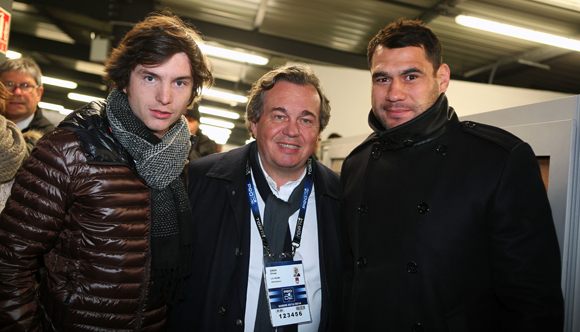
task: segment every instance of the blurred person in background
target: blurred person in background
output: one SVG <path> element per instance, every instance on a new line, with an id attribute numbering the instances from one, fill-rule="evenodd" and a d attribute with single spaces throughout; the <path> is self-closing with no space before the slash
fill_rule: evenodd
<path id="1" fill-rule="evenodd" d="M 44 89 L 42 85 L 42 73 L 35 61 L 29 58 L 24 57 L 16 59 L 8 59 L 0 65 L 0 79 L 13 96 L 6 104 L 6 108 L 5 117 L 15 123 L 18 127 L 24 133 L 30 130 L 35 130 L 43 134 L 52 131 L 55 127 L 48 119 L 43 116 L 43 110 L 37 106 L 41 100 Z"/>
<path id="2" fill-rule="evenodd" d="M 0 81 L 0 212 L 4 209 L 5 203 L 9 196 L 11 188 L 14 182 L 14 178 L 18 169 L 26 158 L 30 153 L 35 143 L 43 134 L 34 130 L 28 131 L 23 135 L 19 128 L 12 121 L 5 119 L 5 103 L 11 96 L 3 84 Z"/>
<path id="3" fill-rule="evenodd" d="M 218 152 L 218 147 L 216 142 L 212 140 L 207 136 L 203 134 L 199 128 L 200 124 L 200 118 L 199 105 L 197 102 L 190 108 L 188 108 L 185 114 L 185 117 L 188 123 L 191 134 L 196 136 L 196 142 L 194 147 L 189 155 L 189 160 L 193 160 L 201 157 L 216 153 Z"/>

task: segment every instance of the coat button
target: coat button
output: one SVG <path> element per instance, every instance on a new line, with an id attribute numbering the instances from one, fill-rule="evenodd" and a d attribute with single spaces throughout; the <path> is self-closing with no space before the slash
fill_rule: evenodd
<path id="1" fill-rule="evenodd" d="M 407 272 L 413 274 L 418 272 L 418 264 L 415 262 L 412 261 L 407 264 Z"/>
<path id="2" fill-rule="evenodd" d="M 220 305 L 218 309 L 219 314 L 224 315 L 226 315 L 227 311 L 226 307 L 222 305 Z"/>
<path id="3" fill-rule="evenodd" d="M 242 256 L 242 252 L 243 253 L 240 249 L 236 247 L 235 250 L 235 255 L 238 256 Z"/>
<path id="4" fill-rule="evenodd" d="M 380 157 L 381 153 L 381 152 L 380 148 L 376 145 L 374 145 L 372 149 L 371 156 L 372 154 L 373 159 L 378 159 Z"/>
<path id="5" fill-rule="evenodd" d="M 468 128 L 473 128 L 477 125 L 475 123 L 467 121 L 467 122 L 464 123 L 464 125 Z"/>
<path id="6" fill-rule="evenodd" d="M 359 215 L 363 215 L 366 214 L 367 210 L 367 206 L 365 205 L 360 205 L 358 208 L 358 213 Z"/>
<path id="7" fill-rule="evenodd" d="M 427 203 L 423 202 L 417 206 L 419 214 L 425 214 L 429 212 L 430 210 L 429 205 Z"/>
<path id="8" fill-rule="evenodd" d="M 405 147 L 408 147 L 413 145 L 415 143 L 411 140 L 405 140 L 403 143 Z"/>
<path id="9" fill-rule="evenodd" d="M 411 329 L 412 332 L 424 332 L 424 330 L 423 326 L 419 323 L 415 323 L 415 325 L 414 323 Z"/>
<path id="10" fill-rule="evenodd" d="M 448 150 L 446 146 L 444 145 L 439 145 L 436 150 L 437 154 L 442 155 L 446 155 Z"/>
<path id="11" fill-rule="evenodd" d="M 232 191 L 232 196 L 235 196 L 236 192 L 234 191 Z"/>
<path id="12" fill-rule="evenodd" d="M 239 326 L 243 326 L 243 321 L 241 319 L 237 319 L 236 321 L 236 325 Z"/>
<path id="13" fill-rule="evenodd" d="M 364 258 L 359 258 L 357 262 L 357 266 L 362 269 L 362 268 L 366 267 L 367 263 L 367 260 Z"/>

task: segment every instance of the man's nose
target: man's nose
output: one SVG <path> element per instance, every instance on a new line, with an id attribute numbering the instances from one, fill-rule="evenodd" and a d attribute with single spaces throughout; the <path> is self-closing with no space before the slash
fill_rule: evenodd
<path id="1" fill-rule="evenodd" d="M 387 94 L 386 97 L 388 101 L 394 102 L 398 101 L 403 100 L 406 98 L 406 89 L 405 85 L 401 82 L 399 80 L 395 79 L 396 80 L 393 80 L 390 86 Z"/>
<path id="2" fill-rule="evenodd" d="M 164 105 L 170 104 L 172 100 L 172 90 L 170 85 L 166 84 L 161 84 L 157 92 L 156 99 L 159 102 Z"/>
<path id="3" fill-rule="evenodd" d="M 295 137 L 299 135 L 299 126 L 297 120 L 289 120 L 286 124 L 284 128 L 283 133 L 287 136 L 291 137 Z"/>

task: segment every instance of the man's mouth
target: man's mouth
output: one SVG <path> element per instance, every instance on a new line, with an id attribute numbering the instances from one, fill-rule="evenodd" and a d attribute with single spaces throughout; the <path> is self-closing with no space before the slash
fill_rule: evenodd
<path id="1" fill-rule="evenodd" d="M 299 147 L 300 146 L 286 144 L 282 143 L 277 143 L 281 146 L 285 148 L 294 149 L 298 149 Z"/>
<path id="2" fill-rule="evenodd" d="M 160 110 L 151 110 L 151 111 L 156 118 L 160 119 L 164 119 L 168 118 L 173 114 L 169 112 L 165 112 Z"/>

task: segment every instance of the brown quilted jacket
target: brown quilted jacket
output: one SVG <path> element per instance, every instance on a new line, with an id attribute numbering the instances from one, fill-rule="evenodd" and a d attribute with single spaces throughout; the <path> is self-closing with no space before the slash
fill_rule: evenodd
<path id="1" fill-rule="evenodd" d="M 91 104 L 67 117 L 57 129 L 39 140 L 30 157 L 19 172 L 5 209 L 0 216 L 0 331 L 44 330 L 53 331 L 164 331 L 166 326 L 167 307 L 164 300 L 151 300 L 148 296 L 150 281 L 149 228 L 150 222 L 150 189 L 134 170 L 132 159 L 114 138 L 110 132 L 104 111 L 104 102 Z M 37 286 L 37 272 L 43 264 L 46 268 L 46 274 Z"/>

